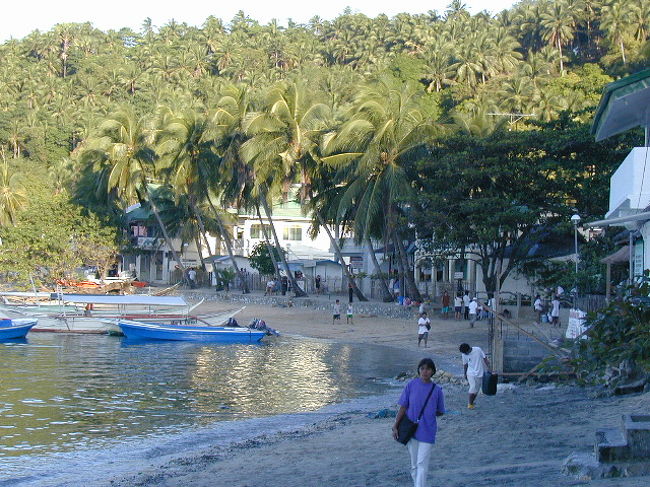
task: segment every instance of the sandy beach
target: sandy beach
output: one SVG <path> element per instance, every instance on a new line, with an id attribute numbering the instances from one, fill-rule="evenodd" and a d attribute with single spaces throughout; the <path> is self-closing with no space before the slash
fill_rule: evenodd
<path id="1" fill-rule="evenodd" d="M 355 316 L 353 326 L 343 323 L 332 325 L 329 311 L 250 305 L 236 317 L 240 323 L 246 324 L 254 317 L 260 317 L 284 334 L 353 343 L 367 343 L 398 348 L 413 357 L 414 368 L 419 357 L 430 356 L 446 371 L 441 380 L 448 412 L 439 422 L 439 433 L 431 461 L 428 485 L 445 487 L 478 486 L 548 487 L 580 485 L 638 487 L 649 485 L 649 477 L 587 481 L 565 476 L 561 471 L 563 461 L 573 452 L 587 452 L 593 449 L 595 430 L 618 425 L 622 414 L 647 413 L 650 409 L 650 394 L 615 397 L 597 397 L 596 390 L 550 384 L 509 386 L 493 397 L 479 396 L 476 410 L 466 409 L 466 388 L 459 379 L 446 376 L 461 374 L 460 357 L 456 347 L 463 341 L 486 348 L 487 334 L 483 323 L 472 329 L 463 321 L 433 319 L 429 348 L 418 350 L 415 320 L 402 320 L 373 316 Z M 352 410 L 309 423 L 302 428 L 272 433 L 260 432 L 257 437 L 239 443 L 203 445 L 195 450 L 161 457 L 124 477 L 108 479 L 106 484 L 116 487 L 137 486 L 232 486 L 236 487 L 361 486 L 390 487 L 411 485 L 406 448 L 391 438 L 392 417 L 370 417 L 383 408 L 394 409 L 399 393 L 397 388 L 394 395 L 368 401 Z M 233 309 L 233 302 L 216 302 L 201 304 L 201 312 Z"/>

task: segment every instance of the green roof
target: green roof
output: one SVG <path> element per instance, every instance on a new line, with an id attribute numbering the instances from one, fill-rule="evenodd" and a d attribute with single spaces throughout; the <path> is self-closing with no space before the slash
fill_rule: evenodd
<path id="1" fill-rule="evenodd" d="M 608 84 L 604 89 L 602 97 L 591 128 L 591 133 L 595 136 L 596 142 L 638 126 L 646 127 L 650 125 L 650 68 Z"/>

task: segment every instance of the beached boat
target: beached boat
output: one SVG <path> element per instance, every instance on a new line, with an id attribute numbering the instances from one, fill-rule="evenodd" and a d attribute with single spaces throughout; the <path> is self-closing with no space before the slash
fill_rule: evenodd
<path id="1" fill-rule="evenodd" d="M 53 293 L 50 300 L 30 305 L 7 305 L 0 307 L 1 311 L 10 316 L 38 318 L 39 322 L 34 331 L 79 333 L 122 334 L 121 330 L 114 320 L 120 319 L 173 324 L 189 324 L 199 322 L 211 325 L 221 325 L 244 308 L 211 315 L 192 315 L 191 313 L 201 302 L 191 306 L 180 296 L 70 294 Z"/>
<path id="2" fill-rule="evenodd" d="M 255 343 L 260 341 L 267 333 L 263 331 L 240 327 L 187 326 L 183 325 L 171 325 L 156 323 L 150 323 L 126 320 L 118 320 L 118 323 L 124 334 L 128 339 L 186 341 L 201 342 L 232 343 Z"/>
<path id="3" fill-rule="evenodd" d="M 25 338 L 28 332 L 37 324 L 37 320 L 33 319 L 16 319 L 0 318 L 0 341 L 21 338 Z"/>

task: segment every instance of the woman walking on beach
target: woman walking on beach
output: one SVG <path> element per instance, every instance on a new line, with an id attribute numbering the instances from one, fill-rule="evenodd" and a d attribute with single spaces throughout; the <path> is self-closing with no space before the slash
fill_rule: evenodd
<path id="1" fill-rule="evenodd" d="M 405 415 L 412 421 L 419 423 L 414 435 L 407 443 L 411 465 L 411 476 L 415 487 L 425 487 L 429 461 L 437 430 L 437 422 L 436 417 L 445 414 L 444 395 L 441 387 L 431 380 L 436 371 L 436 366 L 431 358 L 423 358 L 418 365 L 418 377 L 410 381 L 405 387 L 398 402 L 400 406 L 392 431 L 394 439 L 398 439 L 398 427 Z"/>

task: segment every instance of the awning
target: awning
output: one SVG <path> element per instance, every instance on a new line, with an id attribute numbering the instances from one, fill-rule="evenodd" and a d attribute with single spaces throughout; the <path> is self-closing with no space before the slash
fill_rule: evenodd
<path id="1" fill-rule="evenodd" d="M 643 212 L 621 217 L 614 218 L 601 220 L 590 222 L 585 224 L 586 227 L 595 227 L 618 226 L 624 226 L 623 224 L 637 221 L 642 224 L 650 220 L 650 211 L 645 211 L 647 212 Z"/>
<path id="2" fill-rule="evenodd" d="M 646 127 L 650 126 L 650 68 L 642 71 L 609 84 L 604 88 L 602 97 L 591 128 L 591 133 L 595 136 L 595 140 L 599 141 L 638 126 Z"/>
<path id="3" fill-rule="evenodd" d="M 613 253 L 609 255 L 602 259 L 601 258 L 601 263 L 606 264 L 629 263 L 629 246 L 625 245 Z"/>

